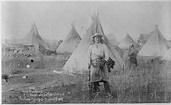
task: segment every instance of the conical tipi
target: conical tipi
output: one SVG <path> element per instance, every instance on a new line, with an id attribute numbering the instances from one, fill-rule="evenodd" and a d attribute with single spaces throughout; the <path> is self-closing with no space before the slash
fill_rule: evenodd
<path id="1" fill-rule="evenodd" d="M 169 48 L 162 59 L 164 60 L 171 61 L 171 48 Z"/>
<path id="2" fill-rule="evenodd" d="M 39 45 L 42 45 L 45 49 L 49 50 L 47 43 L 43 40 L 45 39 L 42 39 L 42 38 L 39 34 L 36 26 L 34 22 L 33 25 L 34 30 L 36 30 L 34 35 L 35 35 L 36 38 L 39 43 Z"/>
<path id="3" fill-rule="evenodd" d="M 72 53 L 75 49 L 79 43 L 81 39 L 81 38 L 77 32 L 75 28 L 74 24 L 72 24 L 72 27 L 68 35 L 64 41 L 62 43 L 57 49 L 56 52 L 59 53 Z"/>
<path id="4" fill-rule="evenodd" d="M 118 42 L 114 34 L 112 33 L 107 35 L 106 36 L 111 44 L 114 45 L 118 45 Z"/>
<path id="5" fill-rule="evenodd" d="M 41 45 L 48 49 L 47 45 L 45 43 L 42 38 L 41 38 L 39 34 L 36 26 L 34 22 L 32 25 L 32 27 L 28 34 L 26 35 L 22 41 L 23 44 L 30 45 L 34 45 L 35 49 L 35 50 L 36 55 L 39 51 L 39 45 Z"/>
<path id="6" fill-rule="evenodd" d="M 124 61 L 122 60 L 120 56 L 117 52 L 112 46 L 104 34 L 102 27 L 98 18 L 98 16 L 95 17 L 91 19 L 93 20 L 93 21 L 83 37 L 80 43 L 76 49 L 74 51 L 66 63 L 63 68 L 64 70 L 64 72 L 75 73 L 81 73 L 88 70 L 88 51 L 89 45 L 90 45 L 92 40 L 92 36 L 96 33 L 99 33 L 103 35 L 104 37 L 104 42 L 107 46 L 110 54 L 110 57 L 114 60 L 115 60 L 118 65 L 122 66 L 124 65 Z"/>
<path id="7" fill-rule="evenodd" d="M 156 30 L 155 28 L 154 32 L 151 33 L 150 37 L 146 43 L 145 43 L 141 49 L 138 54 L 140 56 L 145 56 L 154 57 L 158 57 L 161 56 L 162 58 L 167 50 L 167 46 L 165 40 L 165 39 L 159 30 L 157 26 L 156 25 Z"/>
<path id="8" fill-rule="evenodd" d="M 118 46 L 122 49 L 129 49 L 129 48 L 131 44 L 135 44 L 134 40 L 133 40 L 129 34 L 127 33 L 126 37 L 120 42 Z"/>

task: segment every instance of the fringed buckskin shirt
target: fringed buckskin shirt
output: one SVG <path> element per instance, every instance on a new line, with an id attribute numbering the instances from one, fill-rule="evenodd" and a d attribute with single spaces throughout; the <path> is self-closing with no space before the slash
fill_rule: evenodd
<path id="1" fill-rule="evenodd" d="M 108 50 L 106 45 L 104 44 L 98 43 L 100 44 L 96 44 L 90 45 L 88 51 L 89 63 L 94 64 L 98 63 L 97 62 L 97 60 L 95 59 L 103 57 L 103 59 L 107 61 L 109 59 L 109 55 Z M 97 75 L 97 70 L 100 70 L 94 66 L 91 66 L 90 70 L 91 74 L 90 72 L 91 80 L 89 81 L 93 82 L 97 82 L 103 80 L 108 81 L 109 77 L 109 73 L 108 72 L 107 67 L 108 66 L 104 65 L 103 70 L 101 70 Z"/>
<path id="2" fill-rule="evenodd" d="M 100 43 L 98 44 L 94 44 L 89 46 L 88 53 L 89 61 L 92 60 L 96 59 L 100 56 L 101 57 L 105 57 L 103 58 L 107 61 L 109 59 L 109 55 L 107 47 L 105 44 Z"/>

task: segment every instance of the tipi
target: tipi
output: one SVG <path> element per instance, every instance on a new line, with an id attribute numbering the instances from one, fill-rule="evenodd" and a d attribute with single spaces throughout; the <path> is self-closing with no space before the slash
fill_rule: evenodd
<path id="1" fill-rule="evenodd" d="M 104 42 L 108 47 L 108 48 L 110 55 L 111 58 L 116 61 L 116 64 L 120 65 L 122 67 L 124 65 L 124 61 L 123 61 L 118 53 L 110 43 L 104 34 L 101 24 L 98 18 L 98 15 L 91 19 L 93 20 L 93 21 L 83 37 L 80 43 L 76 49 L 74 51 L 66 63 L 63 68 L 64 70 L 64 72 L 75 73 L 81 73 L 88 70 L 88 57 L 87 53 L 88 55 L 88 51 L 89 45 L 90 45 L 92 41 L 92 37 L 95 33 L 99 33 L 103 35 L 104 37 Z"/>
<path id="2" fill-rule="evenodd" d="M 107 35 L 106 36 L 111 44 L 114 45 L 118 45 L 118 42 L 114 34 L 112 33 Z"/>
<path id="3" fill-rule="evenodd" d="M 169 48 L 162 59 L 164 60 L 171 61 L 171 48 Z"/>
<path id="4" fill-rule="evenodd" d="M 32 25 L 32 26 L 31 30 L 29 32 L 24 38 L 22 41 L 23 44 L 30 45 L 34 45 L 35 49 L 35 50 L 36 55 L 39 51 L 39 45 L 42 45 L 44 48 L 49 49 L 44 41 L 40 36 L 39 34 L 36 26 L 34 22 Z"/>
<path id="5" fill-rule="evenodd" d="M 117 45 L 112 45 L 118 53 L 122 59 L 123 53 L 122 49 L 120 49 Z"/>
<path id="6" fill-rule="evenodd" d="M 158 28 L 158 27 L 157 25 L 154 31 L 155 32 L 152 32 L 149 39 L 148 40 L 143 46 L 139 52 L 138 55 L 141 56 L 157 57 L 161 56 L 162 58 L 167 50 L 167 45 L 165 41 L 165 39 L 161 33 Z"/>
<path id="7" fill-rule="evenodd" d="M 72 24 L 72 27 L 68 35 L 64 41 L 62 43 L 57 49 L 56 52 L 59 53 L 72 53 L 75 49 L 79 43 L 81 39 L 81 38 L 77 32 L 75 28 L 74 24 Z"/>
<path id="8" fill-rule="evenodd" d="M 130 45 L 133 44 L 134 46 L 135 42 L 134 41 L 128 33 L 127 34 L 124 39 L 120 42 L 118 46 L 122 49 L 129 49 Z"/>

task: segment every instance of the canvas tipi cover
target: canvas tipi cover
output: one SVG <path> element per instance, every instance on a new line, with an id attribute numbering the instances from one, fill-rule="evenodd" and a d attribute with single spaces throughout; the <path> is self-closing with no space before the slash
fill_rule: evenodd
<path id="1" fill-rule="evenodd" d="M 88 70 L 88 49 L 90 44 L 92 40 L 92 37 L 95 33 L 99 33 L 103 35 L 104 37 L 105 44 L 107 45 L 109 52 L 111 58 L 116 61 L 116 63 L 120 65 L 121 66 L 125 65 L 124 64 L 124 63 L 120 56 L 114 48 L 110 43 L 104 34 L 101 24 L 98 18 L 98 16 L 97 16 L 93 18 L 93 21 L 83 37 L 80 43 L 76 49 L 74 51 L 66 63 L 63 68 L 65 72 L 74 73 L 74 72 L 77 73 L 81 73 L 87 70 Z"/>
<path id="2" fill-rule="evenodd" d="M 129 49 L 129 48 L 131 44 L 135 44 L 134 40 L 133 40 L 129 34 L 127 33 L 126 37 L 120 42 L 118 46 L 122 49 Z"/>
<path id="3" fill-rule="evenodd" d="M 171 48 L 169 48 L 165 54 L 163 58 L 165 60 L 171 61 Z"/>
<path id="4" fill-rule="evenodd" d="M 171 48 L 171 40 L 167 40 L 167 43 L 166 41 L 168 48 Z"/>
<path id="5" fill-rule="evenodd" d="M 139 52 L 138 55 L 141 56 L 157 57 L 161 56 L 162 58 L 167 50 L 167 46 L 165 40 L 165 39 L 159 30 L 157 26 L 156 29 L 155 28 L 154 32 L 152 32 L 149 39 L 148 40 L 143 46 Z"/>
<path id="6" fill-rule="evenodd" d="M 45 47 L 47 50 L 48 48 L 46 44 L 42 38 L 40 36 L 37 29 L 36 25 L 33 23 L 32 26 L 31 30 L 29 32 L 22 41 L 23 44 L 30 45 L 34 45 L 35 49 L 35 53 L 38 53 L 39 51 L 39 45 L 41 45 Z"/>
<path id="7" fill-rule="evenodd" d="M 58 47 L 59 46 L 58 43 L 59 40 L 57 40 L 45 39 L 46 42 L 48 47 L 51 51 L 56 51 L 56 50 Z"/>
<path id="8" fill-rule="evenodd" d="M 72 27 L 68 35 L 64 41 L 62 43 L 57 49 L 56 52 L 59 53 L 72 53 L 75 49 L 79 43 L 81 39 L 81 38 L 77 32 L 75 28 L 74 24 L 72 24 Z"/>
<path id="9" fill-rule="evenodd" d="M 118 45 L 118 42 L 114 34 L 112 33 L 107 35 L 106 36 L 111 44 L 114 45 Z"/>

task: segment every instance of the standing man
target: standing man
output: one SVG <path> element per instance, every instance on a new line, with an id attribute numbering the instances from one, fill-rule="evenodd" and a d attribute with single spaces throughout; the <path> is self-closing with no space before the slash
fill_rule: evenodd
<path id="1" fill-rule="evenodd" d="M 106 65 L 107 60 L 108 62 L 109 56 L 108 50 L 106 45 L 102 43 L 102 38 L 103 36 L 101 34 L 97 33 L 95 33 L 92 37 L 94 43 L 93 44 L 89 46 L 88 53 L 89 62 L 88 67 L 90 71 L 90 76 L 91 86 L 92 92 L 96 94 L 96 96 L 100 93 L 99 82 L 103 82 L 104 83 L 104 87 L 105 91 L 108 95 L 109 96 L 111 96 L 110 92 L 110 88 L 108 80 L 109 80 L 109 72 Z"/>
<path id="2" fill-rule="evenodd" d="M 130 64 L 131 65 L 129 65 L 131 69 L 133 65 L 137 66 L 138 65 L 137 62 L 137 58 L 136 57 L 138 52 L 134 46 L 133 44 L 132 44 L 129 49 L 128 55 Z"/>

